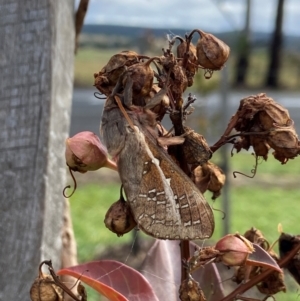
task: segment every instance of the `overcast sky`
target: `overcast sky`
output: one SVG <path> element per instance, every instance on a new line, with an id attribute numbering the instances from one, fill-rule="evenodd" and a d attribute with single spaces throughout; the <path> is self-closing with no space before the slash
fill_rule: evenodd
<path id="1" fill-rule="evenodd" d="M 143 0 L 90 0 L 90 4 L 88 10 L 85 21 L 86 25 L 94 23 L 98 24 L 140 26 L 152 28 L 157 27 L 161 27 L 170 29 L 175 28 L 192 29 L 197 28 L 214 32 L 237 30 L 243 27 L 245 15 L 245 6 L 246 0 Z M 268 32 L 273 29 L 276 12 L 277 0 L 251 0 L 252 5 L 251 26 L 251 30 Z M 300 0 L 285 0 L 284 32 L 296 35 L 300 35 Z"/>

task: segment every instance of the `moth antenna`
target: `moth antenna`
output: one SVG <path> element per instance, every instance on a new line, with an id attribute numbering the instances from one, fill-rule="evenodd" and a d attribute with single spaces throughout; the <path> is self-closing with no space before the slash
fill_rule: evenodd
<path id="1" fill-rule="evenodd" d="M 73 180 L 74 186 L 73 190 L 70 195 L 66 195 L 66 190 L 70 188 L 72 187 L 69 185 L 66 186 L 63 190 L 63 195 L 65 198 L 69 198 L 73 195 L 77 188 L 77 183 L 73 173 L 70 167 L 69 166 L 69 171 L 71 176 Z"/>

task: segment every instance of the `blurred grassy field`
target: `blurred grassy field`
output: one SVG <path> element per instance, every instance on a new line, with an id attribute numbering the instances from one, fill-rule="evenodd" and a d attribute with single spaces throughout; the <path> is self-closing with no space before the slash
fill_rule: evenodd
<path id="1" fill-rule="evenodd" d="M 300 193 L 299 178 L 300 163 L 299 159 L 290 160 L 286 165 L 282 165 L 270 155 L 267 162 L 259 164 L 257 173 L 254 179 L 249 179 L 239 174 L 235 180 L 232 175 L 232 171 L 237 170 L 249 175 L 254 163 L 254 157 L 249 153 L 242 153 L 230 158 L 231 172 L 229 176 L 230 186 L 230 200 L 231 214 L 226 218 L 230 218 L 231 233 L 238 232 L 242 234 L 251 227 L 255 227 L 261 230 L 270 243 L 276 240 L 279 235 L 277 229 L 278 224 L 281 223 L 286 233 L 299 234 L 300 230 L 299 218 L 300 214 Z M 101 184 L 101 177 L 105 177 L 105 171 L 100 171 L 99 178 L 95 177 L 91 182 L 80 186 L 71 200 L 71 210 L 78 247 L 79 262 L 94 260 L 108 245 L 120 244 L 131 241 L 133 235 L 127 234 L 119 238 L 105 227 L 103 221 L 107 210 L 112 203 L 119 199 L 119 184 L 114 182 L 110 184 Z M 223 234 L 223 214 L 215 210 L 215 217 L 216 229 L 211 240 L 216 242 Z M 294 300 L 296 296 L 296 287 L 293 281 L 287 282 L 292 293 L 279 295 L 276 299 L 281 301 Z M 218 198 L 213 204 L 211 200 L 211 193 L 205 193 L 206 198 L 215 209 L 222 209 L 222 197 Z"/>
<path id="2" fill-rule="evenodd" d="M 75 58 L 75 62 L 74 85 L 77 87 L 90 87 L 94 84 L 93 72 L 99 72 L 112 55 L 125 49 L 115 49 L 109 48 L 105 49 L 88 47 L 79 48 Z M 265 49 L 256 49 L 251 53 L 249 71 L 247 75 L 246 82 L 248 88 L 254 88 L 263 87 L 268 63 L 268 55 Z M 280 74 L 280 83 L 283 88 L 293 90 L 299 90 L 299 82 L 300 78 L 299 67 L 299 61 L 295 58 L 287 53 L 284 53 L 282 61 L 282 66 Z M 200 70 L 194 84 L 193 89 L 197 92 L 205 93 L 218 87 L 220 73 L 215 71 L 213 77 L 209 80 L 204 79 L 202 70 Z M 226 65 L 229 69 L 231 80 L 233 80 L 235 69 L 234 71 L 235 59 L 234 54 L 231 55 Z M 158 52 L 152 55 L 162 55 Z M 131 49 L 136 51 L 136 49 Z"/>

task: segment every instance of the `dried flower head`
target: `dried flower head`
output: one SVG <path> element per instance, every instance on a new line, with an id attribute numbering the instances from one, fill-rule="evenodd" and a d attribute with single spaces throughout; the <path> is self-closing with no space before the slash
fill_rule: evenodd
<path id="1" fill-rule="evenodd" d="M 241 133 L 242 138 L 236 141 L 234 146 L 238 151 L 242 148 L 247 149 L 252 145 L 256 156 L 262 156 L 266 161 L 270 147 L 274 150 L 273 156 L 283 164 L 297 156 L 300 151 L 300 144 L 295 130 L 293 121 L 290 117 L 288 111 L 265 94 L 261 92 L 261 94 L 250 96 L 241 100 L 239 108 L 235 116 L 237 121 L 234 128 Z"/>
<path id="2" fill-rule="evenodd" d="M 94 84 L 99 91 L 107 96 L 110 95 L 118 80 L 122 73 L 125 71 L 126 67 L 139 63 L 139 57 L 137 53 L 133 51 L 123 51 L 119 53 L 112 56 L 106 65 L 102 68 L 100 72 L 94 74 L 95 81 Z"/>
<path id="3" fill-rule="evenodd" d="M 208 161 L 200 166 L 198 166 L 193 170 L 192 175 L 193 180 L 198 188 L 203 193 L 208 190 L 212 192 L 213 192 L 213 194 L 212 199 L 216 199 L 217 197 L 221 195 L 221 190 L 225 183 L 226 177 L 220 167 L 209 161 Z"/>

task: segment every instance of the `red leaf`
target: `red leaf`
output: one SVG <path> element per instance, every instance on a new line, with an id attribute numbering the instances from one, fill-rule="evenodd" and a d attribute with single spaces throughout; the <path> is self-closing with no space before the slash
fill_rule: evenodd
<path id="1" fill-rule="evenodd" d="M 275 260 L 262 248 L 258 245 L 254 243 L 253 246 L 255 250 L 254 252 L 250 254 L 246 262 L 246 265 L 257 266 L 265 267 L 271 269 L 281 272 L 282 271 Z"/>
<path id="2" fill-rule="evenodd" d="M 128 266 L 119 262 L 111 260 L 104 260 L 100 261 L 96 261 L 67 268 L 58 271 L 57 275 L 69 275 L 79 279 L 112 301 L 159 301 L 147 279 L 141 274 L 139 272 Z"/>
<path id="3" fill-rule="evenodd" d="M 181 263 L 179 241 L 156 240 L 152 247 L 148 252 L 141 271 L 149 281 L 160 301 L 161 300 L 179 300 L 179 294 L 178 292 L 181 280 Z M 209 264 L 195 271 L 192 275 L 195 280 L 199 282 L 200 286 L 207 297 L 207 301 L 221 300 L 224 296 L 223 287 L 217 270 L 214 264 Z M 195 243 L 190 242 L 190 255 L 194 252 L 196 247 Z M 211 287 L 214 287 L 213 296 Z"/>

